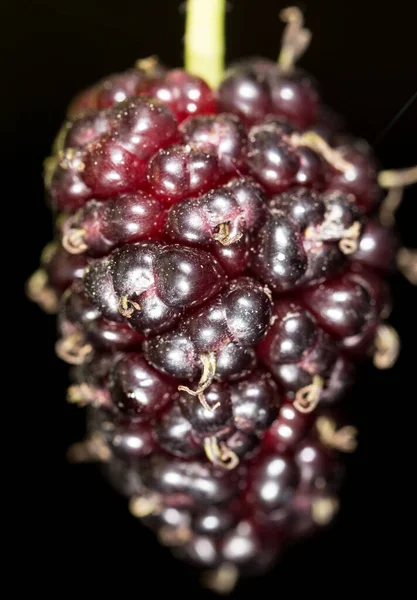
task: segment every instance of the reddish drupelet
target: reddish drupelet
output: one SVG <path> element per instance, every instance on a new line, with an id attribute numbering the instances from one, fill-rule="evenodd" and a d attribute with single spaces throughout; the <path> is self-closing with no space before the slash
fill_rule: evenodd
<path id="1" fill-rule="evenodd" d="M 142 192 L 136 192 L 115 197 L 105 202 L 94 200 L 88 202 L 73 215 L 67 218 L 63 224 L 63 229 L 62 243 L 66 250 L 73 254 L 85 254 L 92 257 L 104 256 L 116 247 L 129 243 L 133 243 L 143 240 L 159 239 L 165 218 L 163 207 L 160 201 Z"/>

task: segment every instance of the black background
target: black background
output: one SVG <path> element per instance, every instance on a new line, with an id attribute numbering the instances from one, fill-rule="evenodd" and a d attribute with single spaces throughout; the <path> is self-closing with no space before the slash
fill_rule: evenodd
<path id="1" fill-rule="evenodd" d="M 18 481 L 23 490 L 15 495 L 20 512 L 16 525 L 19 536 L 18 564 L 33 592 L 60 594 L 64 593 L 129 593 L 136 598 L 143 593 L 209 596 L 197 586 L 197 578 L 188 568 L 176 563 L 127 512 L 124 501 L 110 490 L 93 467 L 67 465 L 64 450 L 82 434 L 83 414 L 65 403 L 66 367 L 54 357 L 55 323 L 23 299 L 23 282 L 37 266 L 39 252 L 51 235 L 50 215 L 43 201 L 41 167 L 70 97 L 84 86 L 110 72 L 128 67 L 139 57 L 157 53 L 166 64 L 181 65 L 183 18 L 179 0 L 164 0 L 111 2 L 107 0 L 48 0 L 3 2 L 1 53 L 5 63 L 0 79 L 6 84 L 1 96 L 1 153 L 3 206 L 12 210 L 12 218 L 3 222 L 3 235 L 18 245 L 18 253 L 8 252 L 8 263 L 18 280 L 12 304 L 21 332 L 12 336 L 19 345 L 12 357 L 18 414 L 12 426 Z M 404 472 L 413 434 L 411 408 L 416 396 L 412 364 L 415 359 L 416 290 L 398 276 L 393 279 L 395 307 L 391 320 L 401 334 L 404 351 L 394 370 L 380 373 L 366 366 L 350 397 L 361 434 L 359 451 L 351 460 L 350 476 L 344 495 L 343 507 L 337 523 L 320 538 L 291 550 L 279 566 L 264 579 L 240 584 L 235 598 L 256 594 L 315 593 L 327 598 L 357 590 L 362 583 L 372 586 L 396 577 L 394 554 L 401 558 L 399 539 L 412 514 L 412 498 L 408 493 Z M 351 129 L 372 143 L 383 167 L 398 168 L 416 164 L 417 102 L 412 105 L 386 134 L 382 131 L 416 91 L 415 2 L 401 0 L 385 5 L 369 0 L 332 1 L 312 0 L 301 5 L 306 11 L 307 25 L 314 31 L 313 42 L 301 64 L 320 80 L 326 102 L 347 116 Z M 255 53 L 276 57 L 282 28 L 277 14 L 286 4 L 278 0 L 234 0 L 227 18 L 228 60 Z M 397 220 L 405 245 L 416 246 L 416 188 L 408 191 Z M 52 582 L 52 573 L 60 578 L 58 589 Z"/>

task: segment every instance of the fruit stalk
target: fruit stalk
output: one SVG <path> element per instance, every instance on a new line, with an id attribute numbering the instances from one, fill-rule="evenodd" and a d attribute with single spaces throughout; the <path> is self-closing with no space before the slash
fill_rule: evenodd
<path id="1" fill-rule="evenodd" d="M 278 64 L 282 72 L 290 72 L 299 58 L 303 55 L 311 41 L 311 32 L 303 26 L 304 22 L 303 15 L 301 11 L 298 7 L 294 6 L 285 9 L 280 12 L 280 19 L 287 24 L 283 34 L 281 50 L 278 59 Z"/>
<path id="2" fill-rule="evenodd" d="M 184 61 L 186 70 L 190 73 L 201 77 L 211 86 L 216 88 L 221 81 L 224 69 L 224 26 L 225 0 L 187 0 L 187 8 Z"/>

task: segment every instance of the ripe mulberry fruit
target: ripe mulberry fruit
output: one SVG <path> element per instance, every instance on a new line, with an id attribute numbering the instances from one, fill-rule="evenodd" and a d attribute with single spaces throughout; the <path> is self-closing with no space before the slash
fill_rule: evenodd
<path id="1" fill-rule="evenodd" d="M 338 453 L 356 449 L 356 430 L 344 421 L 339 403 L 354 379 L 356 362 L 372 357 L 377 368 L 392 366 L 400 349 L 397 333 L 385 322 L 392 306 L 385 277 L 394 267 L 399 242 L 387 224 L 391 203 L 383 201 L 384 225 L 376 213 L 385 188 L 397 188 L 417 180 L 416 168 L 378 173 L 377 163 L 365 143 L 345 134 L 343 121 L 324 104 L 316 80 L 294 66 L 311 39 L 298 8 L 289 8 L 281 13 L 286 25 L 279 62 L 257 58 L 240 61 L 222 75 L 224 0 L 188 0 L 185 70 L 169 70 L 154 57 L 138 61 L 134 68 L 102 80 L 73 99 L 45 166 L 45 190 L 56 219 L 56 240 L 43 251 L 40 268 L 28 282 L 28 295 L 48 312 L 58 311 L 57 355 L 74 366 L 67 400 L 88 408 L 88 437 L 69 449 L 70 459 L 99 459 L 111 484 L 129 499 L 130 510 L 182 559 L 205 570 L 205 584 L 218 591 L 230 591 L 239 575 L 256 575 L 270 568 L 288 544 L 329 524 L 336 512 L 345 467 Z M 410 251 L 401 250 L 400 263 L 411 276 L 416 262 Z"/>

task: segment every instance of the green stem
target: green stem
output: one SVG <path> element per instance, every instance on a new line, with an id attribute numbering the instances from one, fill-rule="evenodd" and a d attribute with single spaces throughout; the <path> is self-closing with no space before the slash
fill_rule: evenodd
<path id="1" fill-rule="evenodd" d="M 225 0 L 187 0 L 187 10 L 185 40 L 185 67 L 188 72 L 204 79 L 208 84 L 214 88 L 218 86 L 222 78 L 224 69 L 224 56 L 225 36 L 224 32 Z"/>

